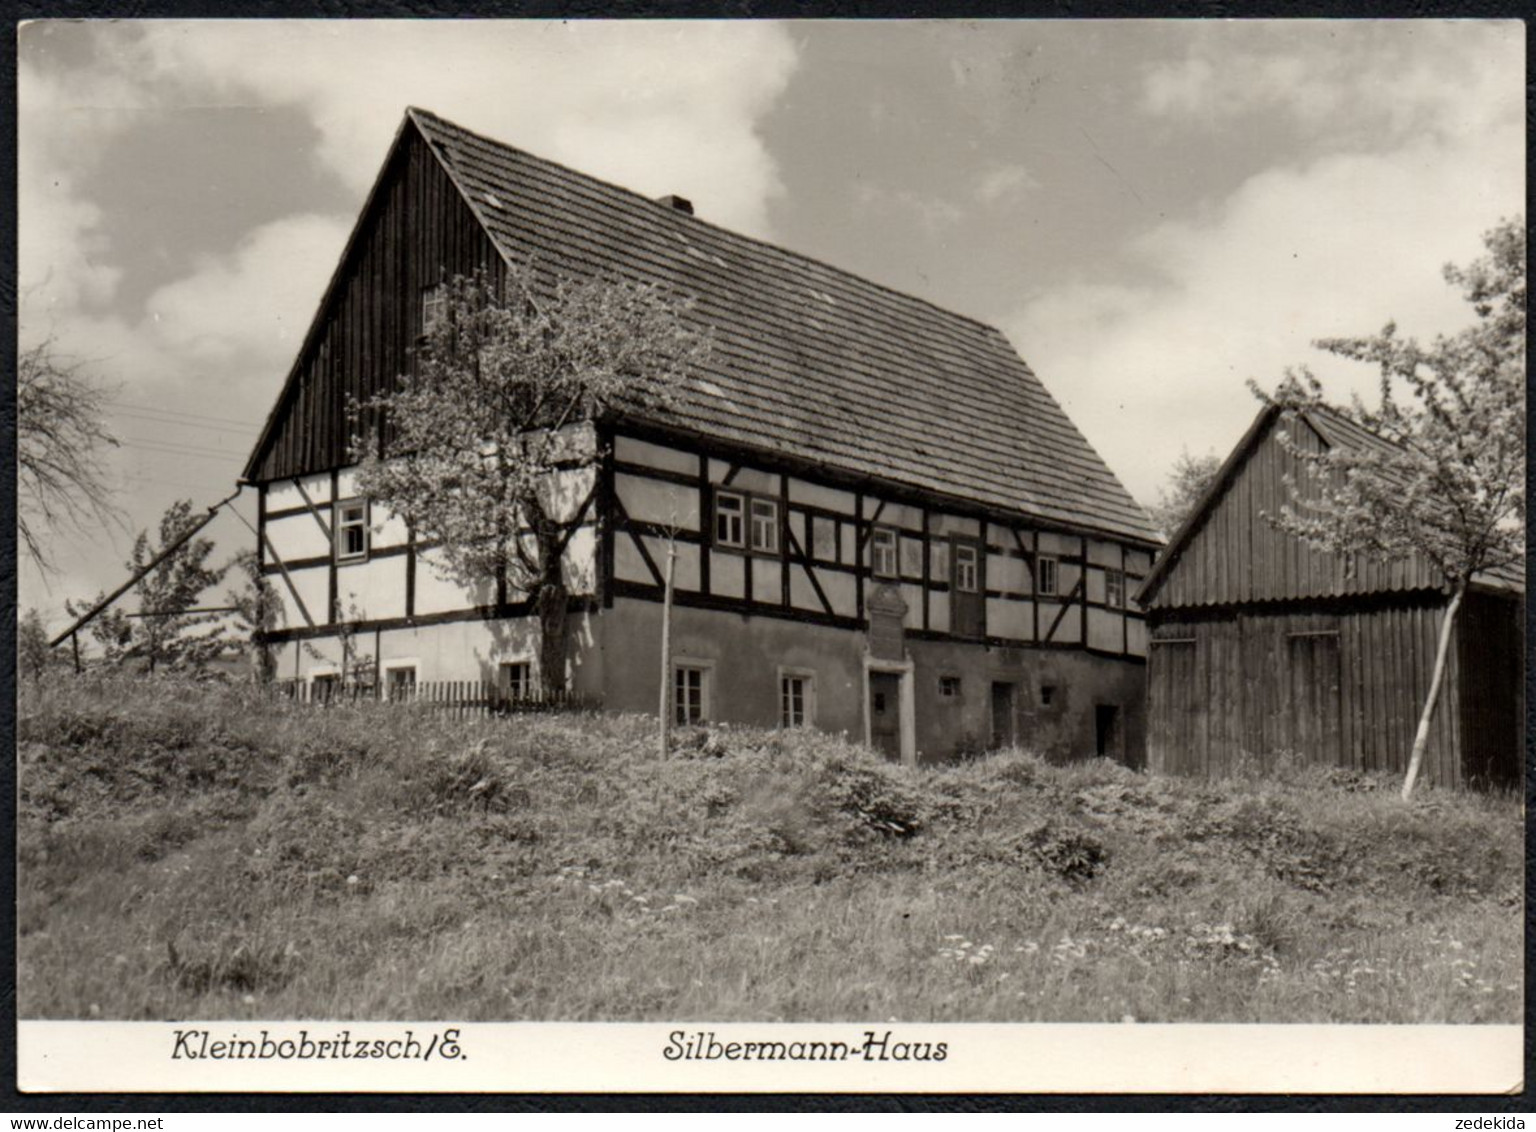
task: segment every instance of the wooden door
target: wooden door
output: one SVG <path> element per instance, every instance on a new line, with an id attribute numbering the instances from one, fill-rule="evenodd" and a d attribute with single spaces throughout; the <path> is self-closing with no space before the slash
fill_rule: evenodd
<path id="1" fill-rule="evenodd" d="M 1014 746 L 1017 742 L 1014 730 L 1014 684 L 995 681 L 992 685 L 991 702 L 991 748 L 1002 749 Z"/>
<path id="2" fill-rule="evenodd" d="M 1202 773 L 1206 769 L 1200 756 L 1201 696 L 1198 679 L 1196 641 L 1192 635 L 1152 639 L 1148 661 L 1149 675 L 1148 757 L 1151 770 L 1161 773 Z"/>
<path id="3" fill-rule="evenodd" d="M 1305 630 L 1288 633 L 1289 700 L 1289 746 L 1299 756 L 1309 762 L 1340 766 L 1343 756 L 1341 740 L 1339 635 L 1337 630 Z"/>
<path id="4" fill-rule="evenodd" d="M 950 586 L 952 632 L 957 636 L 978 637 L 983 636 L 984 628 L 982 548 L 980 542 L 952 538 L 950 552 L 951 569 Z"/>
<path id="5" fill-rule="evenodd" d="M 899 762 L 901 758 L 900 727 L 900 674 L 883 672 L 869 672 L 869 700 L 871 744 L 888 759 Z"/>

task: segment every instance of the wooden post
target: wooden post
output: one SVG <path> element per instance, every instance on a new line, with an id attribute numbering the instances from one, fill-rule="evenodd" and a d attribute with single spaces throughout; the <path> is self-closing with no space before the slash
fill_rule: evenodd
<path id="1" fill-rule="evenodd" d="M 78 637 L 78 631 L 71 634 L 71 639 L 73 655 L 74 670 L 77 675 L 83 671 L 80 653 Z"/>
<path id="2" fill-rule="evenodd" d="M 1401 794 L 1403 802 L 1409 801 L 1421 768 L 1430 728 L 1444 675 L 1448 650 L 1456 615 L 1468 584 L 1464 580 L 1457 587 L 1443 615 L 1430 687 L 1419 722 Z"/>
<path id="3" fill-rule="evenodd" d="M 661 684 L 659 702 L 659 755 L 662 760 L 668 759 L 672 718 L 672 693 L 673 679 L 671 659 L 671 620 L 676 554 L 675 537 L 669 541 L 664 588 L 663 615 L 661 637 Z"/>

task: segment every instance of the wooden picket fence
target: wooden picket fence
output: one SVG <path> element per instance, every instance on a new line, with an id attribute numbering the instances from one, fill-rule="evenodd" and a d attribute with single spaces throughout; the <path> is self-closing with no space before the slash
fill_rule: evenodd
<path id="1" fill-rule="evenodd" d="M 361 683 L 349 684 L 289 681 L 272 685 L 279 697 L 298 704 L 322 707 L 326 706 L 371 704 L 427 710 L 457 719 L 543 713 L 595 711 L 600 705 L 591 699 L 566 691 L 551 693 L 536 688 L 520 694 L 491 681 L 435 681 L 393 686 Z"/>

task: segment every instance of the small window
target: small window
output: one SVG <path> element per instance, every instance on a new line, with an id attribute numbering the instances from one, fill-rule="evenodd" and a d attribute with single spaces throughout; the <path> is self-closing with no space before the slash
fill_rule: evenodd
<path id="1" fill-rule="evenodd" d="M 751 526 L 751 550 L 777 555 L 779 546 L 779 537 L 778 504 L 771 500 L 752 498 L 750 502 Z"/>
<path id="2" fill-rule="evenodd" d="M 871 569 L 875 577 L 884 578 L 896 578 L 898 574 L 898 536 L 896 531 L 890 528 L 875 527 L 871 537 Z"/>
<path id="3" fill-rule="evenodd" d="M 783 674 L 780 678 L 780 723 L 782 727 L 804 727 L 812 722 L 813 677 L 806 674 Z"/>
<path id="4" fill-rule="evenodd" d="M 1040 698 L 1042 705 L 1048 706 L 1052 703 L 1056 687 L 1048 685 L 1042 685 L 1040 691 Z"/>
<path id="5" fill-rule="evenodd" d="M 1123 570 L 1109 569 L 1105 573 L 1105 604 L 1111 608 L 1122 608 L 1125 603 L 1125 576 Z"/>
<path id="6" fill-rule="evenodd" d="M 968 544 L 956 544 L 954 548 L 954 579 L 955 587 L 959 592 L 976 593 L 979 587 L 978 574 L 979 553 L 976 547 Z"/>
<path id="7" fill-rule="evenodd" d="M 319 703 L 329 703 L 338 697 L 341 686 L 341 676 L 337 673 L 316 673 L 311 678 L 310 694 L 312 702 Z"/>
<path id="8" fill-rule="evenodd" d="M 1057 570 L 1058 564 L 1055 557 L 1039 556 L 1037 560 L 1037 569 L 1036 592 L 1041 595 L 1049 596 L 1056 595 L 1058 591 Z"/>
<path id="9" fill-rule="evenodd" d="M 437 284 L 424 289 L 422 295 L 422 331 L 424 335 L 430 333 L 436 324 L 446 317 L 448 296 L 446 284 Z"/>
<path id="10" fill-rule="evenodd" d="M 532 686 L 531 665 L 528 661 L 502 662 L 499 667 L 500 689 L 504 696 L 514 700 L 526 700 L 532 696 Z"/>
<path id="11" fill-rule="evenodd" d="M 386 697 L 389 701 L 404 701 L 413 698 L 415 693 L 417 672 L 415 664 L 390 666 L 385 670 L 386 680 L 385 685 Z"/>
<path id="12" fill-rule="evenodd" d="M 939 682 L 939 689 L 941 697 L 948 698 L 959 698 L 961 691 L 961 679 L 957 676 L 941 676 Z"/>
<path id="13" fill-rule="evenodd" d="M 674 717 L 677 725 L 686 725 L 701 723 L 707 718 L 707 670 L 701 667 L 678 665 L 674 671 Z"/>
<path id="14" fill-rule="evenodd" d="M 367 557 L 369 548 L 368 525 L 368 503 L 364 500 L 339 501 L 335 509 L 335 554 L 337 561 L 359 560 Z"/>
<path id="15" fill-rule="evenodd" d="M 715 503 L 715 541 L 718 546 L 740 548 L 745 546 L 744 529 L 744 517 L 745 499 L 742 495 L 723 491 L 717 493 Z"/>

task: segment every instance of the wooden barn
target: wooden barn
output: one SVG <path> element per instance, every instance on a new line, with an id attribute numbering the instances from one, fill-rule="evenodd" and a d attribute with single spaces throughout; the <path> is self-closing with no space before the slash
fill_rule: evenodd
<path id="1" fill-rule="evenodd" d="M 538 681 L 537 623 L 525 594 L 455 585 L 434 568 L 436 551 L 358 493 L 349 462 L 347 404 L 389 387 L 408 367 L 444 280 L 535 258 L 564 272 L 660 282 L 694 301 L 689 313 L 715 340 L 709 366 L 667 409 L 584 422 L 572 431 L 564 562 L 573 628 L 567 668 L 572 691 L 620 711 L 656 710 L 663 568 L 671 538 L 677 547 L 672 680 L 678 720 L 817 727 L 867 740 L 907 763 L 1018 742 L 1059 757 L 1098 754 L 1141 761 L 1145 626 L 1130 598 L 1160 543 L 1141 510 L 998 330 L 791 252 L 712 226 L 679 197 L 652 200 L 472 133 L 423 111 L 409 109 L 243 477 L 259 489 L 261 566 L 282 601 L 281 626 L 264 637 L 278 676 L 309 685 L 343 679 L 343 637 L 372 657 L 372 679 L 392 696 L 424 681 L 499 680 L 517 689 Z"/>
<path id="2" fill-rule="evenodd" d="M 1285 477 L 1304 484 L 1306 472 L 1276 438 L 1281 429 L 1303 451 L 1383 443 L 1337 415 L 1318 410 L 1289 420 L 1271 406 L 1260 413 L 1155 566 L 1137 594 L 1149 620 L 1148 763 L 1153 771 L 1218 776 L 1246 758 L 1266 765 L 1283 756 L 1367 771 L 1404 772 L 1429 685 L 1446 593 L 1427 561 L 1346 559 L 1315 550 L 1266 522 L 1261 513 L 1277 514 L 1288 499 Z M 1462 603 L 1422 771 L 1424 779 L 1444 785 L 1517 783 L 1523 760 L 1523 579 L 1502 573 L 1478 578 Z"/>

